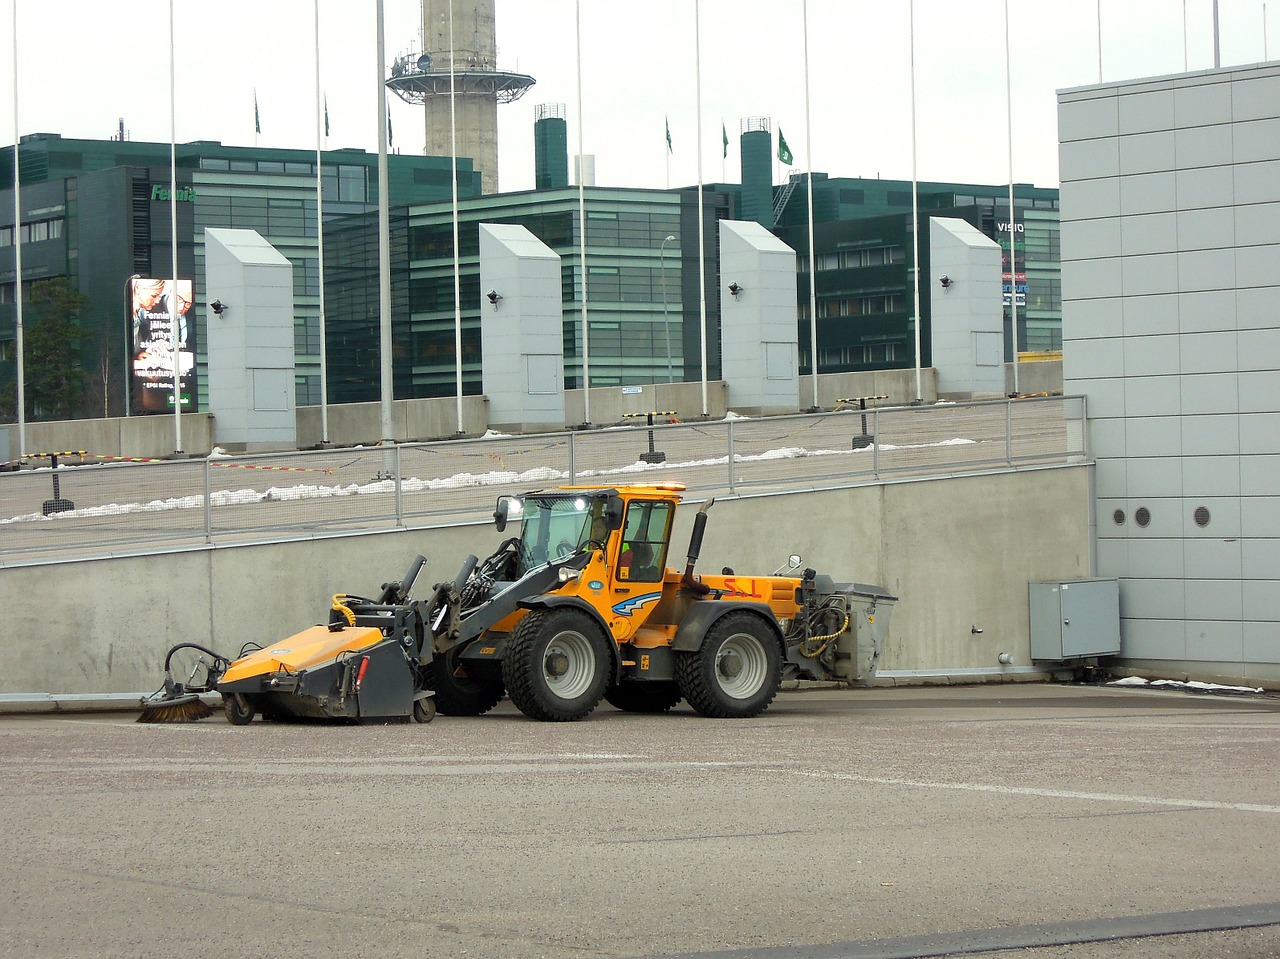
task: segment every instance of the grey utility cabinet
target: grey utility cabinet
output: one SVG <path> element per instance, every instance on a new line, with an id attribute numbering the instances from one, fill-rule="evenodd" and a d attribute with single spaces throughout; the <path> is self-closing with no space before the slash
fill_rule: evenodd
<path id="1" fill-rule="evenodd" d="M 1029 584 L 1031 656 L 1033 660 L 1057 661 L 1119 654 L 1120 649 L 1119 630 L 1119 597 L 1118 580 L 1093 578 L 1050 582 L 1033 582 Z"/>

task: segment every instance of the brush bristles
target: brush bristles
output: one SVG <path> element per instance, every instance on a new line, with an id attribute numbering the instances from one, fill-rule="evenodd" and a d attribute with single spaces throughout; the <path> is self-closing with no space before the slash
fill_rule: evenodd
<path id="1" fill-rule="evenodd" d="M 199 721 L 213 715 L 215 710 L 197 697 L 186 701 L 176 702 L 161 702 L 154 704 L 144 704 L 142 712 L 136 721 L 140 723 L 179 723 Z"/>

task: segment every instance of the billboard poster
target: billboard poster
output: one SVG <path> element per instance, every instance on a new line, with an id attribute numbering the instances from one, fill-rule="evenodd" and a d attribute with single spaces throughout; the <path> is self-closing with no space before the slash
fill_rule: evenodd
<path id="1" fill-rule="evenodd" d="M 1027 279 L 1025 271 L 1014 274 L 1005 271 L 1002 276 L 1003 306 L 1010 306 L 1016 288 L 1016 301 L 1018 306 L 1023 308 L 1026 304 L 1027 290 Z"/>
<path id="2" fill-rule="evenodd" d="M 178 350 L 182 409 L 194 410 L 195 383 L 194 342 L 190 313 L 192 298 L 192 280 L 172 280 L 135 278 L 130 281 L 129 294 L 131 331 L 130 352 L 131 412 L 135 414 L 173 412 L 174 348 Z"/>

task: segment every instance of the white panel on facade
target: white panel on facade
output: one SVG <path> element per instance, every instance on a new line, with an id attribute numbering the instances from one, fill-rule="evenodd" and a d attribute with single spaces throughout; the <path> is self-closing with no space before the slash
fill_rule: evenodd
<path id="1" fill-rule="evenodd" d="M 1120 217 L 1107 217 L 1080 221 L 1069 237 L 1063 237 L 1061 245 L 1061 260 L 1071 260 L 1106 258 L 1120 255 L 1122 251 L 1120 226 L 1123 221 Z"/>
<path id="2" fill-rule="evenodd" d="M 1059 115 L 1059 139 L 1064 143 L 1080 139 L 1089 139 L 1101 137 L 1112 138 L 1119 132 L 1118 108 L 1118 97 L 1113 94 L 1083 97 L 1072 99 L 1072 94 L 1064 94 Z"/>
<path id="3" fill-rule="evenodd" d="M 1177 215 L 1177 248 L 1186 251 L 1233 247 L 1236 243 L 1236 209 L 1228 207 L 1183 211 Z"/>
<path id="4" fill-rule="evenodd" d="M 1060 147 L 1060 164 L 1063 168 L 1071 170 L 1073 178 L 1082 179 L 1092 179 L 1117 176 L 1120 171 L 1119 147 L 1114 139 L 1092 139 L 1062 143 Z"/>
<path id="5" fill-rule="evenodd" d="M 1213 564 L 1198 565 L 1198 551 L 1206 549 L 1214 553 L 1224 544 L 1229 551 L 1238 551 L 1238 538 L 1243 535 L 1241 524 L 1241 497 L 1229 495 L 1226 489 L 1230 478 L 1224 478 L 1223 486 L 1214 494 L 1206 493 L 1198 495 L 1186 489 L 1182 512 L 1183 535 L 1185 540 L 1187 575 L 1205 578 L 1224 576 Z M 1238 457 L 1187 457 L 1188 462 L 1200 459 L 1221 464 L 1228 459 L 1239 461 Z M 1204 509 L 1205 526 L 1201 526 L 1197 520 L 1197 513 Z"/>
<path id="6" fill-rule="evenodd" d="M 1210 167 L 1176 171 L 1175 178 L 1175 204 L 1166 209 L 1184 210 L 1211 207 L 1231 207 L 1234 203 L 1234 167 Z"/>
<path id="7" fill-rule="evenodd" d="M 1184 292 L 1177 297 L 1178 309 L 1176 328 L 1185 334 L 1211 333 L 1233 329 L 1237 311 L 1238 295 L 1230 289 L 1198 292 Z"/>
<path id="8" fill-rule="evenodd" d="M 1124 586 L 1124 616 L 1142 619 L 1159 619 L 1186 616 L 1185 593 L 1182 579 L 1129 579 Z"/>
<path id="9" fill-rule="evenodd" d="M 1125 456 L 1130 457 L 1164 457 L 1175 456 L 1181 452 L 1181 416 L 1171 415 L 1169 416 L 1131 417 L 1125 419 Z"/>
<path id="10" fill-rule="evenodd" d="M 1271 452 L 1241 456 L 1240 479 L 1242 492 L 1247 495 L 1262 496 L 1280 496 L 1280 453 Z"/>
<path id="11" fill-rule="evenodd" d="M 1116 301 L 1122 304 L 1123 332 L 1124 336 L 1137 336 L 1176 332 L 1180 328 L 1179 316 L 1182 300 L 1177 294 L 1165 292 L 1158 294 L 1143 296 L 1128 296 Z"/>
<path id="12" fill-rule="evenodd" d="M 1169 129 L 1157 132 L 1123 135 L 1119 138 L 1121 173 L 1126 176 L 1137 174 L 1157 173 L 1174 169 L 1174 135 Z"/>
<path id="13" fill-rule="evenodd" d="M 1186 659 L 1185 625 L 1182 619 L 1132 619 L 1122 618 L 1121 645 L 1121 655 L 1128 658 L 1143 660 L 1164 660 L 1181 661 Z M 1122 583 L 1122 612 L 1126 585 Z"/>
<path id="14" fill-rule="evenodd" d="M 1175 134 L 1175 169 L 1184 169 L 1228 165 L 1232 163 L 1233 157 L 1232 129 L 1230 124 L 1216 125 L 1177 130 Z"/>
<path id="15" fill-rule="evenodd" d="M 1188 333 L 1180 337 L 1181 354 L 1179 360 L 1184 374 L 1213 373 L 1236 370 L 1238 361 L 1237 348 L 1237 334 L 1233 331 L 1204 333 Z M 1184 393 L 1186 385 L 1184 380 Z"/>
<path id="16" fill-rule="evenodd" d="M 1270 453 L 1280 449 L 1280 416 L 1275 412 L 1242 414 L 1239 418 L 1239 452 L 1245 454 Z"/>
<path id="17" fill-rule="evenodd" d="M 1225 662 L 1238 663 L 1242 661 L 1243 651 L 1243 633 L 1242 624 L 1238 621 L 1232 622 L 1202 621 L 1189 618 L 1186 623 L 1186 637 L 1187 659 L 1193 662 Z"/>
<path id="18" fill-rule="evenodd" d="M 1204 578 L 1240 578 L 1246 568 L 1244 557 L 1247 549 L 1247 541 L 1235 539 L 1225 539 L 1207 536 L 1202 538 L 1184 540 L 1183 547 L 1184 576 L 1189 579 Z"/>
<path id="19" fill-rule="evenodd" d="M 1241 251 L 1231 249 L 1196 250 L 1177 254 L 1176 275 L 1173 287 L 1185 291 L 1223 290 L 1235 288 L 1238 275 L 1237 265 Z"/>
<path id="20" fill-rule="evenodd" d="M 1120 178 L 1084 180 L 1068 180 L 1064 171 L 1059 198 L 1060 208 L 1064 216 L 1069 212 L 1073 219 L 1083 220 L 1116 216 L 1120 196 Z"/>
<path id="21" fill-rule="evenodd" d="M 1240 498 L 1241 521 L 1242 533 L 1257 537 L 1280 537 L 1280 497 L 1259 497 Z"/>
<path id="22" fill-rule="evenodd" d="M 1122 351 L 1125 376 L 1136 376 L 1177 375 L 1180 369 L 1179 338 L 1175 332 L 1148 336 L 1136 337 L 1132 336 L 1123 338 L 1116 346 Z"/>
<path id="23" fill-rule="evenodd" d="M 1242 584 L 1242 615 L 1245 620 L 1280 622 L 1280 590 L 1276 589 L 1273 581 L 1264 581 L 1245 579 Z M 1280 632 L 1273 632 L 1272 636 L 1276 654 L 1280 656 Z M 1280 661 L 1276 659 L 1267 661 Z"/>
<path id="24" fill-rule="evenodd" d="M 1275 619 L 1265 622 L 1243 622 L 1243 658 L 1246 663 L 1280 664 L 1280 632 L 1277 632 L 1274 626 Z"/>
<path id="25" fill-rule="evenodd" d="M 1125 414 L 1130 417 L 1163 416 L 1180 413 L 1180 385 L 1178 376 L 1153 376 L 1149 377 L 1127 377 L 1124 382 L 1125 398 Z"/>
<path id="26" fill-rule="evenodd" d="M 1233 147 L 1234 159 L 1236 164 L 1272 160 L 1280 155 L 1280 118 L 1270 118 L 1237 123 L 1233 128 Z"/>
<path id="27" fill-rule="evenodd" d="M 1141 571 L 1142 578 L 1162 578 L 1180 580 L 1184 577 L 1183 552 L 1181 542 L 1170 539 L 1142 538 L 1135 536 L 1129 540 L 1129 551 L 1131 575 Z"/>
<path id="28" fill-rule="evenodd" d="M 1183 428 L 1183 448 L 1185 454 L 1212 455 L 1240 455 L 1243 429 L 1236 416 L 1227 414 L 1216 414 L 1184 417 Z"/>
<path id="29" fill-rule="evenodd" d="M 1234 199 L 1237 204 L 1273 203 L 1276 199 L 1276 183 L 1280 181 L 1280 159 L 1270 159 L 1262 161 L 1240 164 L 1234 168 Z"/>
<path id="30" fill-rule="evenodd" d="M 1157 172 L 1135 175 L 1126 175 L 1119 178 L 1119 206 L 1121 214 L 1126 216 L 1139 214 L 1172 211 L 1177 209 L 1175 176 L 1173 172 Z M 1114 215 L 1114 208 L 1098 210 L 1097 216 Z"/>
<path id="31" fill-rule="evenodd" d="M 1125 256 L 1147 254 L 1172 253 L 1178 251 L 1178 234 L 1176 217 L 1173 212 L 1139 215 L 1121 218 L 1121 251 Z"/>
<path id="32" fill-rule="evenodd" d="M 1240 410 L 1240 398 L 1239 375 L 1233 372 L 1223 373 L 1212 373 L 1184 374 L 1181 378 L 1181 407 L 1183 415 L 1222 414 L 1233 414 Z"/>
<path id="33" fill-rule="evenodd" d="M 1232 230 L 1233 241 L 1241 246 L 1250 246 L 1280 243 L 1280 203 L 1273 202 L 1237 206 L 1233 211 Z"/>
<path id="34" fill-rule="evenodd" d="M 1188 128 L 1221 123 L 1232 116 L 1232 88 L 1228 82 L 1199 84 L 1175 88 L 1174 94 L 1174 113 L 1175 127 L 1181 130 Z"/>
<path id="35" fill-rule="evenodd" d="M 1268 286 L 1275 287 L 1280 276 L 1280 246 L 1274 245 L 1253 247 L 1241 247 L 1236 250 L 1235 263 L 1235 282 L 1240 287 L 1259 287 Z"/>
<path id="36" fill-rule="evenodd" d="M 1252 329 L 1273 328 L 1280 325 L 1280 317 L 1277 310 L 1277 291 L 1273 283 L 1263 287 L 1248 289 L 1236 289 L 1235 296 L 1234 324 L 1224 328 Z"/>
<path id="37" fill-rule="evenodd" d="M 1280 76 L 1273 74 L 1269 76 L 1259 76 L 1255 78 L 1242 78 L 1232 84 L 1232 117 L 1237 121 L 1244 121 L 1273 118 L 1276 114 L 1277 105 L 1280 101 Z"/>
<path id="38" fill-rule="evenodd" d="M 1130 134 L 1171 130 L 1175 124 L 1175 96 L 1173 88 L 1167 88 L 1138 93 L 1123 93 L 1119 98 L 1119 131 L 1121 142 Z"/>
<path id="39" fill-rule="evenodd" d="M 1174 498 L 1182 495 L 1180 460 L 1175 456 L 1141 458 L 1130 455 L 1126 460 L 1129 495 L 1136 501 L 1134 506 L 1143 505 L 1147 507 L 1152 517 L 1148 527 L 1138 530 L 1135 535 L 1149 535 L 1172 536 L 1181 534 L 1182 524 L 1175 519 L 1178 512 L 1178 504 Z M 1142 420 L 1130 419 L 1131 432 L 1141 429 Z M 1152 500 L 1162 500 L 1158 504 Z"/>

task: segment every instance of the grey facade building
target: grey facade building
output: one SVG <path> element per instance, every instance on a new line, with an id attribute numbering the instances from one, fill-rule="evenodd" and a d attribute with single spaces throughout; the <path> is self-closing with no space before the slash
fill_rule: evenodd
<path id="1" fill-rule="evenodd" d="M 1086 395 L 1096 472 L 1097 572 L 1121 579 L 1121 656 L 1135 666 L 1272 680 L 1280 677 L 1280 315 L 1280 67 L 1274 64 L 1072 89 L 1059 93 L 1065 391 Z"/>

